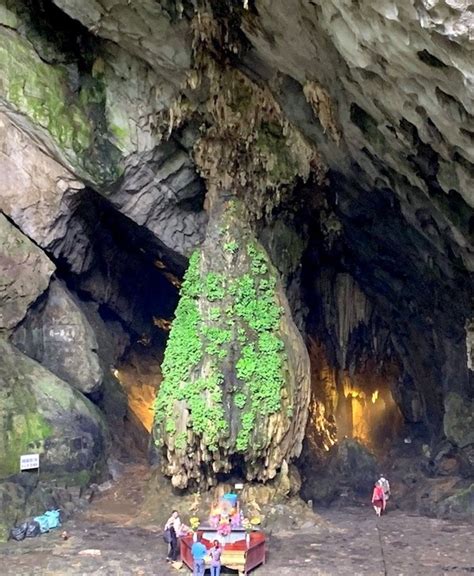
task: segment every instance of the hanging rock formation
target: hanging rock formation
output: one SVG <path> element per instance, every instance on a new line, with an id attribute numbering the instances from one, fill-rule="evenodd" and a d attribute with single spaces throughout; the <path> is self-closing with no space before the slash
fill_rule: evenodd
<path id="1" fill-rule="evenodd" d="M 216 475 L 239 470 L 247 479 L 264 481 L 274 478 L 282 463 L 299 455 L 304 434 L 309 396 L 309 362 L 302 338 L 293 323 L 284 294 L 267 255 L 248 226 L 242 223 L 243 209 L 232 202 L 215 209 L 207 230 L 207 237 L 199 253 L 194 254 L 185 278 L 163 365 L 163 380 L 157 397 L 155 442 L 162 452 L 162 468 L 171 478 L 174 486 L 185 489 L 193 480 L 199 484 L 214 484 Z"/>

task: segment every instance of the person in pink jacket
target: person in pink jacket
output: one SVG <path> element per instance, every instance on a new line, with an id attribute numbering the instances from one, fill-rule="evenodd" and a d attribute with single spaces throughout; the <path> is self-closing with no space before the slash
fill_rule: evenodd
<path id="1" fill-rule="evenodd" d="M 381 485 L 377 482 L 374 487 L 372 497 L 372 503 L 376 514 L 380 517 L 385 508 L 386 503 L 385 498 L 385 494 Z"/>

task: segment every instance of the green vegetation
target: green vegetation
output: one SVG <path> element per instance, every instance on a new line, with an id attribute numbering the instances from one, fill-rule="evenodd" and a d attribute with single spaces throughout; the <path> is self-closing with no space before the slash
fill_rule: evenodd
<path id="1" fill-rule="evenodd" d="M 182 432 L 178 434 L 177 435 L 175 441 L 175 447 L 180 450 L 185 449 L 186 445 L 187 436 L 186 432 Z"/>
<path id="2" fill-rule="evenodd" d="M 217 307 L 213 307 L 215 308 L 211 308 L 209 312 L 209 317 L 211 321 L 215 321 L 219 320 L 221 316 L 221 312 L 219 308 Z"/>
<path id="3" fill-rule="evenodd" d="M 246 395 L 241 392 L 239 392 L 234 395 L 234 402 L 236 406 L 240 409 L 244 408 L 247 399 Z"/>
<path id="4" fill-rule="evenodd" d="M 224 244 L 224 250 L 229 253 L 234 254 L 236 253 L 239 247 L 237 242 L 235 241 L 231 241 Z"/>
<path id="5" fill-rule="evenodd" d="M 244 453 L 255 438 L 255 432 L 259 419 L 279 411 L 281 407 L 281 391 L 284 384 L 284 345 L 279 334 L 282 311 L 276 295 L 276 278 L 266 255 L 256 243 L 248 243 L 243 261 L 244 274 L 234 277 L 211 271 L 204 275 L 200 274 L 200 256 L 196 253 L 191 257 L 181 290 L 181 298 L 177 308 L 162 367 L 164 378 L 155 402 L 156 422 L 167 435 L 175 435 L 175 446 L 179 451 L 186 448 L 187 432 L 176 428 L 182 411 L 178 402 L 184 402 L 190 412 L 189 425 L 211 450 L 216 450 L 219 443 L 229 432 L 229 426 L 225 419 L 223 405 L 224 379 L 228 390 L 235 390 L 231 401 L 241 412 L 240 430 L 235 441 L 237 450 Z M 232 252 L 238 248 L 234 240 L 222 246 L 224 251 Z M 235 367 L 233 373 L 228 372 L 230 354 Z M 202 318 L 199 309 L 208 310 Z"/>
<path id="6" fill-rule="evenodd" d="M 204 294 L 207 298 L 211 302 L 224 299 L 225 293 L 225 280 L 224 275 L 210 272 L 206 277 L 204 283 Z"/>
<path id="7" fill-rule="evenodd" d="M 15 407 L 22 406 L 24 412 L 11 415 L 11 429 L 4 430 L 5 437 L 0 438 L 0 445 L 3 446 L 3 452 L 0 461 L 0 478 L 4 478 L 10 475 L 17 473 L 19 468 L 20 455 L 31 452 L 34 445 L 35 451 L 42 450 L 43 441 L 52 435 L 52 428 L 39 413 L 35 412 L 36 407 L 33 398 L 30 396 L 28 400 L 24 397 L 22 403 L 18 403 Z"/>
<path id="8" fill-rule="evenodd" d="M 191 257 L 181 290 L 181 297 L 177 308 L 162 367 L 163 379 L 154 406 L 156 423 L 163 426 L 166 434 L 171 435 L 176 433 L 176 402 L 184 401 L 190 411 L 191 426 L 195 433 L 200 434 L 210 449 L 215 449 L 219 435 L 226 430 L 227 426 L 223 416 L 221 387 L 224 377 L 214 368 L 206 378 L 192 379 L 192 373 L 202 360 L 204 348 L 208 354 L 220 356 L 219 345 L 230 340 L 230 333 L 215 327 L 203 326 L 198 307 L 197 300 L 201 294 L 204 283 L 205 289 L 211 287 L 210 294 L 215 297 L 215 287 L 221 285 L 221 279 L 216 275 L 206 278 L 207 282 L 201 283 L 199 270 L 200 258 L 196 251 Z M 176 435 L 175 446 L 179 449 L 185 449 L 187 433 L 182 431 Z"/>
<path id="9" fill-rule="evenodd" d="M 85 113 L 77 104 L 67 103 L 66 93 L 67 79 L 67 73 L 64 68 L 53 66 L 42 61 L 29 43 L 15 32 L 8 32 L 0 36 L 0 64 L 4 72 L 1 87 L 1 93 L 8 100 L 21 112 L 27 115 L 37 124 L 48 130 L 61 148 L 79 153 L 83 152 L 90 146 L 92 139 L 92 127 Z"/>
<path id="10" fill-rule="evenodd" d="M 175 428 L 174 419 L 174 404 L 179 392 L 186 383 L 189 376 L 190 368 L 194 367 L 200 360 L 202 356 L 202 348 L 198 330 L 200 316 L 195 298 L 199 292 L 199 255 L 196 253 L 191 256 L 188 270 L 185 276 L 181 291 L 181 298 L 177 308 L 164 359 L 162 366 L 163 380 L 154 405 L 156 422 L 161 423 L 166 420 L 165 425 L 165 431 L 169 434 L 174 432 Z"/>
<path id="11" fill-rule="evenodd" d="M 232 334 L 230 330 L 226 330 L 216 326 L 207 326 L 202 329 L 202 333 L 205 338 L 207 345 L 205 349 L 208 354 L 212 355 L 216 355 L 220 358 L 224 358 L 227 354 L 226 350 L 223 347 L 224 344 L 231 342 Z"/>
<path id="12" fill-rule="evenodd" d="M 248 330 L 240 329 L 237 339 L 243 344 L 240 357 L 236 365 L 236 375 L 245 385 L 250 401 L 249 410 L 242 416 L 241 429 L 237 438 L 237 449 L 242 451 L 247 448 L 258 416 L 271 414 L 280 410 L 281 396 L 281 389 L 284 384 L 283 367 L 283 355 L 284 345 L 278 334 L 278 330 L 282 311 L 275 298 L 276 278 L 268 274 L 269 270 L 265 254 L 253 244 L 249 244 L 247 248 L 252 275 L 246 274 L 237 280 L 232 287 L 232 291 L 235 296 L 235 310 L 237 315 L 248 324 Z"/>

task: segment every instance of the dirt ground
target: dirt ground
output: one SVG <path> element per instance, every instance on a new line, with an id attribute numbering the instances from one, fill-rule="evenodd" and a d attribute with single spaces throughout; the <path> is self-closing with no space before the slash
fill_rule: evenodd
<path id="1" fill-rule="evenodd" d="M 301 530 L 280 529 L 271 533 L 268 539 L 267 563 L 252 572 L 257 576 L 446 576 L 474 574 L 474 533 L 472 524 L 431 519 L 394 510 L 378 520 L 369 506 L 319 510 L 315 526 Z M 132 465 L 118 482 L 92 502 L 88 509 L 67 522 L 62 528 L 70 534 L 67 540 L 61 539 L 61 530 L 18 543 L 12 542 L 0 545 L 0 576 L 81 576 L 85 575 L 104 576 L 167 576 L 190 573 L 184 568 L 178 572 L 165 562 L 166 546 L 161 538 L 162 528 L 141 509 L 148 470 L 142 465 Z M 223 569 L 223 574 L 237 574 Z"/>

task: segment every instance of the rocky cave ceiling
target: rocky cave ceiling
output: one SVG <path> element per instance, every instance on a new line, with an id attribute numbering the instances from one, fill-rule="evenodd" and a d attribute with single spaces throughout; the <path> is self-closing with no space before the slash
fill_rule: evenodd
<path id="1" fill-rule="evenodd" d="M 149 273 L 136 290 L 110 289 L 114 275 L 140 277 L 147 265 L 159 262 L 173 278 L 182 275 L 189 255 L 205 241 L 209 216 L 219 196 L 243 199 L 247 216 L 281 274 L 296 323 L 303 332 L 323 341 L 334 366 L 354 372 L 361 357 L 396 359 L 400 372 L 394 386 L 405 419 L 425 424 L 434 438 L 445 435 L 460 446 L 473 445 L 472 427 L 459 422 L 471 418 L 474 404 L 472 303 L 474 174 L 473 59 L 474 13 L 467 0 L 294 0 L 41 0 L 0 0 L 0 203 L 4 238 L 22 232 L 35 246 L 20 281 L 28 286 L 12 305 L 8 262 L 0 290 L 1 327 L 8 336 L 47 286 L 55 264 L 73 290 L 103 306 L 138 335 L 146 331 L 146 317 L 171 316 L 172 310 L 144 310 L 134 301 L 151 301 L 150 286 L 159 290 L 162 282 Z M 112 253 L 119 242 L 128 256 L 121 259 Z M 120 260 L 135 264 L 120 271 Z"/>

